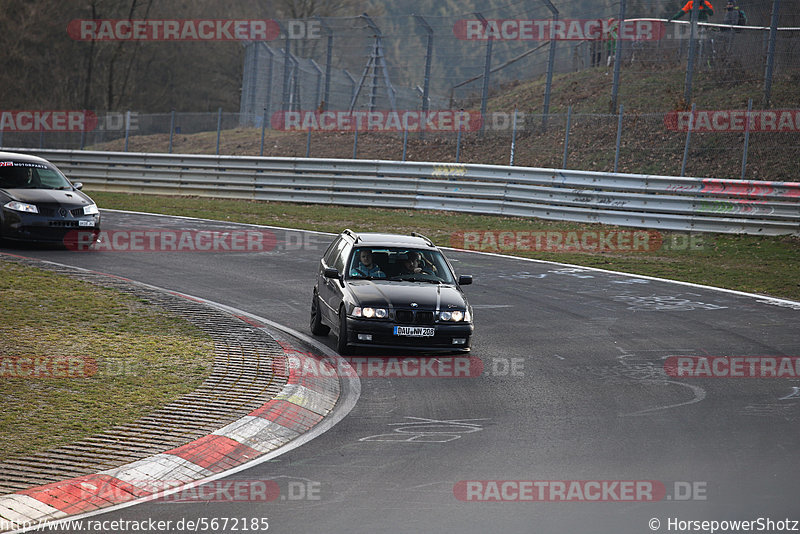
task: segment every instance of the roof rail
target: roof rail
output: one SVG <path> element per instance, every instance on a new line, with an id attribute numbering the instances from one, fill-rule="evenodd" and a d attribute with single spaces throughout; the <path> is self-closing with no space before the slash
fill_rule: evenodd
<path id="1" fill-rule="evenodd" d="M 411 236 L 421 238 L 425 240 L 429 246 L 433 247 L 435 246 L 432 241 L 432 240 L 425 236 L 419 233 L 415 232 L 411 232 Z"/>
<path id="2" fill-rule="evenodd" d="M 346 234 L 350 236 L 354 239 L 354 243 L 356 243 L 360 240 L 360 236 L 351 230 L 350 229 L 346 229 L 341 232 L 342 234 Z"/>

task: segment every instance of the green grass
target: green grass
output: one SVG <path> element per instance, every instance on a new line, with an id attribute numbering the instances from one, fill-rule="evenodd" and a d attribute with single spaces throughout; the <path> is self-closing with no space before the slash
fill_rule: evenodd
<path id="1" fill-rule="evenodd" d="M 425 234 L 439 245 L 450 245 L 451 235 L 460 231 L 491 230 L 532 231 L 615 230 L 610 226 L 547 221 L 531 219 L 416 210 L 367 208 L 199 198 L 173 197 L 97 192 L 89 192 L 101 207 L 198 217 L 226 221 L 260 224 L 337 233 L 346 228 L 363 231 L 381 231 L 406 234 L 415 231 Z M 786 298 L 800 299 L 800 238 L 713 234 L 699 234 L 697 247 L 664 247 L 650 252 L 572 253 L 525 251 L 506 251 L 520 256 L 667 278 Z M 682 245 L 686 234 L 677 232 L 662 232 L 664 242 Z"/>
<path id="2" fill-rule="evenodd" d="M 67 277 L 0 259 L 0 374 L 0 460 L 44 450 L 100 432 L 115 425 L 134 420 L 180 396 L 193 390 L 210 374 L 214 356 L 213 344 L 209 336 L 184 320 L 162 312 L 134 297 Z M 73 371 L 65 373 L 63 365 L 43 368 L 32 376 L 19 377 L 32 370 L 25 358 L 51 362 L 67 360 L 73 362 Z"/>

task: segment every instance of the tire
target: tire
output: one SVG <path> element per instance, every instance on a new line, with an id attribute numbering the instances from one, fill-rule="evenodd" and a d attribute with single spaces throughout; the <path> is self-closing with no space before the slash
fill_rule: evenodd
<path id="1" fill-rule="evenodd" d="M 337 352 L 341 355 L 346 355 L 350 353 L 350 348 L 347 339 L 347 324 L 346 311 L 344 307 L 341 307 L 339 315 L 339 323 L 340 327 L 337 342 Z"/>
<path id="2" fill-rule="evenodd" d="M 317 294 L 315 292 L 312 298 L 310 320 L 310 329 L 313 335 L 324 336 L 328 334 L 331 328 L 323 324 L 322 325 L 319 303 Z"/>

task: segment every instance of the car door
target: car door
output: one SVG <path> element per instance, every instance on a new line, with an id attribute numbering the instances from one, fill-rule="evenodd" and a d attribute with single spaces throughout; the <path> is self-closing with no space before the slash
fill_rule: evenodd
<path id="1" fill-rule="evenodd" d="M 334 327 L 334 330 L 338 332 L 339 328 L 339 308 L 344 300 L 346 289 L 344 281 L 346 266 L 353 249 L 352 245 L 347 241 L 343 239 L 343 245 L 339 250 L 332 266 L 340 273 L 340 279 L 335 279 L 325 278 L 329 282 L 328 289 L 330 293 L 329 308 L 331 315 L 331 321 Z"/>
<path id="2" fill-rule="evenodd" d="M 335 328 L 338 326 L 338 306 L 341 301 L 341 288 L 338 280 L 324 277 L 324 273 L 325 269 L 331 267 L 339 269 L 338 265 L 344 266 L 344 261 L 340 259 L 343 252 L 347 247 L 348 243 L 345 239 L 339 237 L 331 244 L 320 262 L 319 270 L 317 278 L 317 288 L 320 301 L 320 311 L 322 315 L 322 322 Z"/>

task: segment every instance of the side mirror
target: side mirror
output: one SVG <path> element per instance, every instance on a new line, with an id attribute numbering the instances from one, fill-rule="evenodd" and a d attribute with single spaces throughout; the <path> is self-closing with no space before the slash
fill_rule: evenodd
<path id="1" fill-rule="evenodd" d="M 81 190 L 83 186 L 82 182 L 75 182 L 74 184 L 73 182 L 73 187 L 77 190 Z"/>
<path id="2" fill-rule="evenodd" d="M 337 269 L 335 268 L 325 268 L 324 273 L 325 278 L 338 279 L 339 279 L 339 273 Z"/>
<path id="3" fill-rule="evenodd" d="M 465 285 L 471 285 L 473 281 L 473 279 L 472 275 L 460 275 L 458 280 L 458 284 L 462 286 Z"/>

